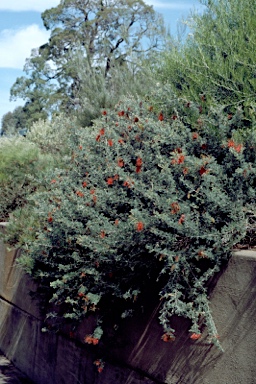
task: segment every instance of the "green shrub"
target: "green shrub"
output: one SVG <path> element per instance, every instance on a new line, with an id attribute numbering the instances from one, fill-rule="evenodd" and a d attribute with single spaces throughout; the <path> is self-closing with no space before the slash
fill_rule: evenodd
<path id="1" fill-rule="evenodd" d="M 8 220 L 9 214 L 15 210 L 26 205 L 27 197 L 32 193 L 36 191 L 39 184 L 40 175 L 49 167 L 53 165 L 52 157 L 48 155 L 42 155 L 38 147 L 34 144 L 21 137 L 14 137 L 10 138 L 0 138 L 0 162 L 1 166 L 0 171 L 0 192 L 1 196 L 0 203 L 0 216 L 1 220 Z"/>
<path id="2" fill-rule="evenodd" d="M 146 295 L 152 285 L 158 287 L 161 302 L 160 321 L 164 330 L 163 341 L 174 339 L 175 330 L 170 327 L 169 318 L 174 314 L 190 318 L 192 339 L 200 337 L 203 324 L 207 326 L 210 342 L 218 343 L 218 337 L 209 307 L 206 285 L 210 278 L 229 259 L 232 246 L 244 236 L 246 221 L 243 206 L 248 199 L 255 199 L 255 148 L 252 142 L 236 142 L 233 137 L 233 121 L 221 111 L 213 111 L 204 116 L 193 102 L 188 105 L 171 95 L 162 94 L 169 111 L 183 111 L 182 114 L 155 113 L 155 107 L 132 98 L 121 101 L 113 111 L 104 110 L 100 119 L 96 120 L 91 131 L 79 129 L 74 134 L 69 168 L 64 171 L 48 172 L 48 192 L 38 192 L 32 196 L 38 226 L 29 229 L 34 233 L 29 240 L 26 229 L 19 242 L 23 245 L 23 255 L 20 260 L 21 264 L 38 282 L 46 297 L 56 308 L 47 314 L 49 326 L 61 326 L 62 321 L 77 322 L 94 310 L 101 321 L 94 334 L 85 336 L 85 342 L 97 344 L 104 328 L 104 315 L 119 311 L 122 318 L 130 314 L 143 303 L 141 298 Z"/>
<path id="3" fill-rule="evenodd" d="M 56 162 L 61 162 L 61 163 L 65 160 L 65 156 L 69 155 L 69 146 L 68 144 L 69 138 L 75 128 L 76 124 L 76 120 L 65 115 L 66 114 L 61 113 L 61 114 L 54 116 L 51 121 L 47 120 L 40 120 L 34 123 L 27 133 L 26 138 L 31 142 L 37 145 L 40 149 L 43 154 L 51 154 L 55 158 Z"/>

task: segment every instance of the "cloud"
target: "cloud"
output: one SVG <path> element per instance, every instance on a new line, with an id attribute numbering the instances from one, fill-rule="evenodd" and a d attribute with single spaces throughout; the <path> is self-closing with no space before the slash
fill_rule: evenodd
<path id="1" fill-rule="evenodd" d="M 161 9 L 178 10 L 188 10 L 194 7 L 191 4 L 191 2 L 189 3 L 177 1 L 173 2 L 164 2 L 156 0 L 147 0 L 145 1 L 148 5 L 152 5 L 155 8 Z"/>
<path id="2" fill-rule="evenodd" d="M 33 11 L 42 12 L 46 10 L 47 9 L 57 6 L 60 2 L 60 0 L 8 0 L 0 0 L 0 11 Z"/>
<path id="3" fill-rule="evenodd" d="M 15 30 L 11 29 L 7 29 L 0 32 L 0 68 L 15 68 L 22 69 L 25 63 L 26 58 L 30 57 L 31 52 L 32 48 L 36 48 L 43 44 L 47 42 L 49 38 L 49 32 L 43 29 L 40 29 L 38 25 L 34 24 L 24 28 Z"/>

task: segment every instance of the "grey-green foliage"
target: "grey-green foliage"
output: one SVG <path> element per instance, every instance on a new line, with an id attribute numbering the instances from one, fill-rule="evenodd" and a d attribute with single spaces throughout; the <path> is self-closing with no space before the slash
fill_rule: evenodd
<path id="1" fill-rule="evenodd" d="M 70 153 L 69 146 L 69 138 L 73 133 L 77 124 L 75 118 L 70 118 L 62 113 L 61 114 L 53 116 L 51 121 L 49 120 L 40 120 L 34 123 L 27 133 L 26 137 L 28 141 L 33 143 L 37 145 L 40 150 L 43 154 L 48 154 L 52 155 L 55 160 L 57 166 L 58 162 L 62 163 L 65 159 L 65 156 Z"/>
<path id="2" fill-rule="evenodd" d="M 102 108 L 113 108 L 124 95 L 144 97 L 149 95 L 155 87 L 155 80 L 150 67 L 155 59 L 153 56 L 149 59 L 139 60 L 134 56 L 131 55 L 131 60 L 123 63 L 122 65 L 116 65 L 111 68 L 111 72 L 106 75 L 104 66 L 91 66 L 88 60 L 85 60 L 81 53 L 72 58 L 74 65 L 77 69 L 77 76 L 79 80 L 79 89 L 77 93 L 77 97 L 73 100 L 74 109 L 76 110 L 76 114 L 82 126 L 86 126 L 91 125 L 92 120 L 99 116 Z"/>
<path id="3" fill-rule="evenodd" d="M 206 6 L 203 14 L 193 14 L 187 22 L 191 31 L 183 45 L 176 43 L 172 40 L 163 60 L 164 63 L 159 72 L 163 80 L 172 83 L 179 93 L 184 94 L 193 99 L 199 99 L 203 94 L 207 101 L 217 101 L 227 105 L 235 105 L 239 103 L 255 112 L 256 76 L 256 37 L 255 33 L 256 23 L 256 9 L 254 0 L 206 0 L 201 2 Z"/>

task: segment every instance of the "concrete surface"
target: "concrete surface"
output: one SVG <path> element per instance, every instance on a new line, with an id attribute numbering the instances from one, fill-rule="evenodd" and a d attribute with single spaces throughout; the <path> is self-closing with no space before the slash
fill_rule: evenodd
<path id="1" fill-rule="evenodd" d="M 33 384 L 28 378 L 28 377 L 21 372 L 16 368 L 13 365 L 0 351 L 0 384 Z"/>

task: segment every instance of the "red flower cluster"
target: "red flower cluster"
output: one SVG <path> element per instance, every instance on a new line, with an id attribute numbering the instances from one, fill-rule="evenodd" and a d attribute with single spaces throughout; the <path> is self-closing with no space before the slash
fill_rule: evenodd
<path id="1" fill-rule="evenodd" d="M 107 184 L 109 185 L 113 185 L 114 181 L 115 180 L 111 177 L 107 179 Z"/>
<path id="2" fill-rule="evenodd" d="M 159 115 L 158 114 L 158 119 L 159 121 L 163 121 L 164 119 L 163 113 L 161 111 Z"/>
<path id="3" fill-rule="evenodd" d="M 199 171 L 199 172 L 201 176 L 206 173 L 206 174 L 209 173 L 209 169 L 208 171 L 205 167 L 201 167 Z"/>
<path id="4" fill-rule="evenodd" d="M 84 342 L 88 344 L 98 345 L 97 344 L 99 343 L 99 339 L 95 338 L 91 335 L 86 335 L 85 339 L 84 337 Z"/>
<path id="5" fill-rule="evenodd" d="M 231 138 L 229 141 L 228 139 L 227 145 L 229 148 L 233 148 L 237 153 L 240 153 L 243 147 L 242 144 L 236 144 Z"/>
<path id="6" fill-rule="evenodd" d="M 136 226 L 136 230 L 139 232 L 143 230 L 144 229 L 144 225 L 143 222 L 139 221 Z"/>
<path id="7" fill-rule="evenodd" d="M 201 338 L 201 334 L 194 333 L 189 337 L 193 340 L 197 340 Z"/>
<path id="8" fill-rule="evenodd" d="M 171 342 L 175 340 L 175 336 L 172 334 L 166 333 L 160 338 L 165 342 Z"/>
<path id="9" fill-rule="evenodd" d="M 185 221 L 185 214 L 182 214 L 178 222 L 179 225 L 180 223 L 180 225 L 184 223 Z"/>
<path id="10" fill-rule="evenodd" d="M 171 214 L 176 214 L 180 211 L 180 207 L 178 203 L 176 202 L 172 203 L 171 204 L 172 211 L 171 209 Z"/>
<path id="11" fill-rule="evenodd" d="M 84 197 L 84 196 L 83 192 L 79 191 L 76 191 L 76 195 L 80 197 Z"/>
<path id="12" fill-rule="evenodd" d="M 185 159 L 185 156 L 183 155 L 178 156 L 177 158 L 173 158 L 171 162 L 171 164 L 180 164 L 184 163 Z"/>
<path id="13" fill-rule="evenodd" d="M 141 169 L 143 162 L 142 160 L 139 156 L 136 161 L 136 173 L 140 173 L 141 171 Z"/>
<path id="14" fill-rule="evenodd" d="M 105 133 L 105 129 L 103 128 L 101 129 L 100 129 L 99 133 L 96 137 L 96 141 L 100 141 L 100 137 L 104 135 Z"/>
<path id="15" fill-rule="evenodd" d="M 120 158 L 119 157 L 117 164 L 119 167 L 124 167 L 124 161 Z"/>
<path id="16" fill-rule="evenodd" d="M 103 370 L 104 366 L 104 364 L 101 359 L 97 359 L 99 360 L 94 361 L 94 363 L 97 367 L 97 370 L 100 374 Z"/>

